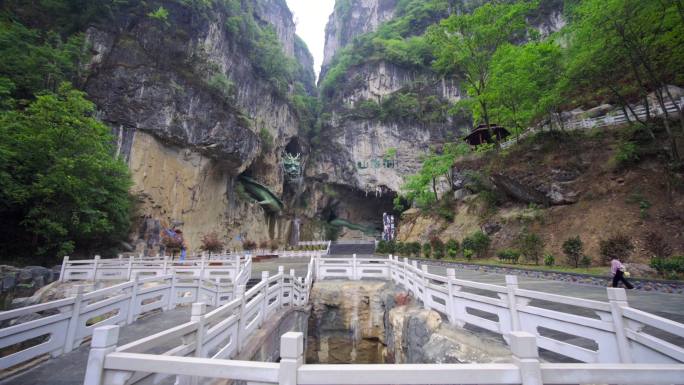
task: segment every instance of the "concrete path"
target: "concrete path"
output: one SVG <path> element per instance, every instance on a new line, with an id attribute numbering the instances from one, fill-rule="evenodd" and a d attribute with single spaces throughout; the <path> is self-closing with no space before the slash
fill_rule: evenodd
<path id="1" fill-rule="evenodd" d="M 90 343 L 82 344 L 78 349 L 54 359 L 51 359 L 13 377 L 0 381 L 0 385 L 75 385 L 83 383 Z M 190 321 L 190 306 L 184 306 L 165 312 L 146 316 L 132 324 L 121 328 L 119 339 L 119 346 L 184 323 Z"/>

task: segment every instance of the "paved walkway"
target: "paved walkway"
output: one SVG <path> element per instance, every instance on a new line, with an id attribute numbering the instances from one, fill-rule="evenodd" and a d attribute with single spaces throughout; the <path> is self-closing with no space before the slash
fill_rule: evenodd
<path id="1" fill-rule="evenodd" d="M 14 377 L 1 381 L 0 385 L 75 385 L 83 383 L 90 344 L 86 342 L 77 349 L 69 353 L 47 361 Z M 121 328 L 119 338 L 119 346 L 181 324 L 190 321 L 190 306 L 184 306 L 162 313 L 157 313 L 143 318 L 130 325 Z"/>

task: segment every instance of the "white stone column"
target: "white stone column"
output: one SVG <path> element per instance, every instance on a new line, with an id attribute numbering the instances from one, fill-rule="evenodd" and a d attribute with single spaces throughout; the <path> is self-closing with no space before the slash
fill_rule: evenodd
<path id="1" fill-rule="evenodd" d="M 623 288 L 607 288 L 607 292 L 610 304 L 612 318 L 615 331 L 615 336 L 618 349 L 618 353 L 619 361 L 622 363 L 632 363 L 632 359 L 629 346 L 629 343 L 625 333 L 625 323 L 623 318 L 622 309 L 624 307 L 628 307 L 626 292 Z"/>
<path id="2" fill-rule="evenodd" d="M 511 350 L 513 354 L 513 361 L 519 368 L 522 381 L 521 382 L 522 385 L 543 385 L 541 369 L 536 341 L 536 337 L 529 333 L 516 331 L 510 333 Z"/>
<path id="3" fill-rule="evenodd" d="M 517 300 L 514 292 L 518 289 L 518 281 L 517 276 L 513 275 L 506 275 L 505 278 L 506 283 L 507 291 L 508 306 L 511 320 L 511 331 L 521 331 L 521 327 L 520 320 L 517 308 Z"/>
<path id="4" fill-rule="evenodd" d="M 119 333 L 119 325 L 110 325 L 101 327 L 94 330 L 91 342 L 91 347 L 88 358 L 86 371 L 83 384 L 86 385 L 102 385 L 104 382 L 104 365 L 106 355 L 114 351 L 117 345 Z"/>
<path id="5" fill-rule="evenodd" d="M 84 291 L 84 286 L 78 284 L 75 288 L 76 290 L 74 302 L 72 309 L 72 314 L 69 320 L 66 339 L 64 349 L 64 353 L 67 353 L 73 350 L 75 342 L 78 326 L 82 304 L 82 300 Z"/>
<path id="6" fill-rule="evenodd" d="M 278 274 L 280 275 L 279 282 L 279 290 L 278 303 L 279 303 L 278 307 L 281 308 L 284 306 L 284 266 L 278 266 Z"/>
<path id="7" fill-rule="evenodd" d="M 63 260 L 63 262 L 61 268 L 59 280 L 60 282 L 64 282 L 65 281 L 65 277 L 67 266 L 69 262 L 69 256 L 65 256 Z"/>
<path id="8" fill-rule="evenodd" d="M 139 276 L 136 274 L 132 282 L 131 294 L 131 298 L 129 303 L 127 315 L 127 324 L 133 323 L 137 318 L 137 313 L 136 315 L 137 307 L 137 299 L 139 288 Z"/>
<path id="9" fill-rule="evenodd" d="M 279 385 L 297 385 L 297 372 L 299 368 L 303 363 L 303 353 L 304 349 L 303 344 L 303 334 L 299 332 L 289 332 L 281 335 L 280 354 L 281 358 L 280 363 L 278 379 Z"/>
<path id="10" fill-rule="evenodd" d="M 204 341 L 205 333 L 204 322 L 204 316 L 206 313 L 206 304 L 201 302 L 199 303 L 193 303 L 191 310 L 191 322 L 198 322 L 195 343 L 196 347 L 195 352 L 195 357 L 203 357 L 202 353 Z"/>
<path id="11" fill-rule="evenodd" d="M 268 305 L 269 277 L 269 271 L 262 271 L 262 281 L 264 285 L 262 289 L 262 295 L 261 314 L 259 322 L 260 327 L 266 321 Z"/>

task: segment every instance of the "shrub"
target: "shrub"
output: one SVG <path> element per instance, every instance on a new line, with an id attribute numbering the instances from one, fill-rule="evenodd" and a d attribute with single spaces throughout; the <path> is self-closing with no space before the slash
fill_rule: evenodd
<path id="1" fill-rule="evenodd" d="M 639 159 L 638 147 L 637 147 L 636 143 L 629 141 L 621 142 L 615 151 L 614 155 L 614 159 L 615 163 L 619 166 L 624 166 L 633 163 L 637 162 Z"/>
<path id="2" fill-rule="evenodd" d="M 421 251 L 421 244 L 418 242 L 412 242 L 408 244 L 408 247 L 407 254 L 412 255 L 416 257 L 420 257 Z"/>
<path id="3" fill-rule="evenodd" d="M 468 260 L 471 260 L 474 253 L 473 250 L 465 248 L 463 249 L 463 253 L 464 257 Z"/>
<path id="4" fill-rule="evenodd" d="M 672 248 L 658 232 L 648 232 L 644 238 L 644 246 L 645 250 L 649 253 L 652 258 L 658 258 L 663 259 L 669 257 L 672 253 Z"/>
<path id="5" fill-rule="evenodd" d="M 269 242 L 267 241 L 263 241 L 259 243 L 259 248 L 262 249 L 267 249 L 269 246 Z"/>
<path id="6" fill-rule="evenodd" d="M 475 256 L 480 257 L 485 257 L 488 253 L 491 240 L 486 234 L 481 231 L 478 231 L 463 240 L 462 244 L 462 248 L 471 250 Z"/>
<path id="7" fill-rule="evenodd" d="M 201 250 L 213 253 L 220 252 L 224 249 L 225 243 L 221 240 L 216 232 L 211 232 L 207 234 L 204 234 L 201 239 L 201 244 L 200 248 Z"/>
<path id="8" fill-rule="evenodd" d="M 569 238 L 563 243 L 562 247 L 568 264 L 575 267 L 579 267 L 580 261 L 582 259 L 583 251 L 583 243 L 578 235 L 577 237 Z"/>
<path id="9" fill-rule="evenodd" d="M 524 231 L 518 236 L 517 243 L 522 253 L 527 261 L 531 261 L 538 265 L 541 258 L 543 254 L 544 242 L 538 234 Z"/>
<path id="10" fill-rule="evenodd" d="M 634 249 L 632 242 L 629 237 L 624 234 L 617 234 L 605 240 L 601 240 L 599 244 L 600 253 L 604 261 L 609 261 L 614 258 L 618 258 L 622 260 L 627 260 L 629 256 Z"/>
<path id="11" fill-rule="evenodd" d="M 430 239 L 430 245 L 432 249 L 432 255 L 433 253 L 435 259 L 442 259 L 444 256 L 444 244 L 439 238 L 435 237 L 434 237 Z"/>
<path id="12" fill-rule="evenodd" d="M 665 258 L 657 257 L 650 260 L 650 266 L 656 270 L 661 275 L 676 278 L 674 277 L 678 274 L 684 273 L 684 255 L 679 256 L 675 256 L 670 258 Z"/>
<path id="13" fill-rule="evenodd" d="M 242 243 L 243 250 L 252 250 L 256 249 L 257 245 L 258 244 L 254 241 L 249 240 L 245 239 Z"/>
<path id="14" fill-rule="evenodd" d="M 424 243 L 422 247 L 422 252 L 424 257 L 426 258 L 430 258 L 431 252 L 431 247 L 430 243 Z"/>
<path id="15" fill-rule="evenodd" d="M 546 254 L 544 257 L 544 265 L 547 266 L 553 266 L 555 263 L 555 257 L 551 254 Z"/>
<path id="16" fill-rule="evenodd" d="M 579 263 L 581 267 L 587 268 L 591 266 L 592 261 L 590 257 L 586 255 L 583 255 Z"/>
<path id="17" fill-rule="evenodd" d="M 502 249 L 504 250 L 499 250 L 497 254 L 500 261 L 508 263 L 512 263 L 515 264 L 517 263 L 520 256 L 520 251 L 513 249 Z"/>
<path id="18" fill-rule="evenodd" d="M 378 254 L 387 254 L 387 241 L 383 240 L 381 240 L 377 243 L 375 252 Z"/>
<path id="19" fill-rule="evenodd" d="M 451 258 L 455 258 L 459 250 L 459 242 L 453 239 L 449 239 L 446 243 L 445 246 L 446 250 L 446 254 Z"/>

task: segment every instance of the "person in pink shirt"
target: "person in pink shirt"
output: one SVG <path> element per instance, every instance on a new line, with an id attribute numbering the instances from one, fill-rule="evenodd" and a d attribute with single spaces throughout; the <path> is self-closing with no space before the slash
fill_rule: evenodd
<path id="1" fill-rule="evenodd" d="M 621 280 L 627 289 L 632 289 L 634 288 L 632 284 L 628 282 L 624 275 L 625 270 L 624 266 L 617 257 L 613 257 L 611 261 L 611 269 L 612 283 L 612 287 L 618 287 L 618 284 Z"/>

